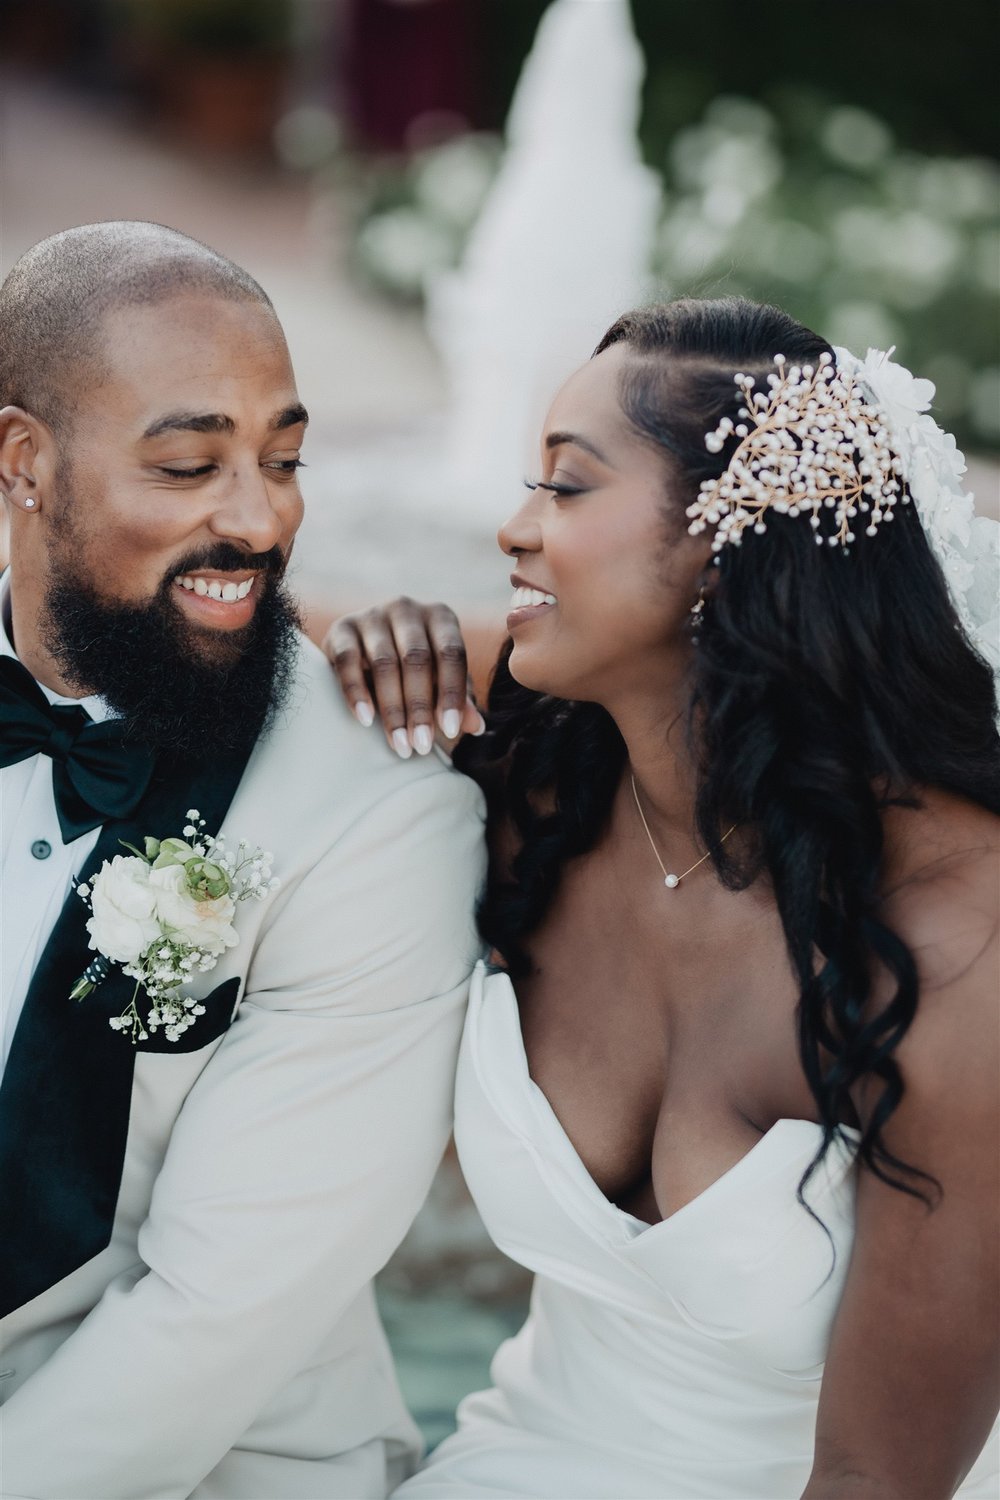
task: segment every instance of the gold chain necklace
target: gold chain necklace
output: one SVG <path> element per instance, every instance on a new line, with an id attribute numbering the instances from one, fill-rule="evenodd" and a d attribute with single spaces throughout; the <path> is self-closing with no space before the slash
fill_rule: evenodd
<path id="1" fill-rule="evenodd" d="M 663 883 L 669 890 L 678 887 L 682 880 L 692 873 L 710 858 L 708 851 L 694 864 L 679 875 L 668 871 L 664 865 L 652 836 L 640 802 L 634 775 L 630 775 L 630 779 L 635 802 L 645 833 L 664 878 Z M 720 844 L 725 842 L 736 828 L 734 823 L 720 839 Z"/>

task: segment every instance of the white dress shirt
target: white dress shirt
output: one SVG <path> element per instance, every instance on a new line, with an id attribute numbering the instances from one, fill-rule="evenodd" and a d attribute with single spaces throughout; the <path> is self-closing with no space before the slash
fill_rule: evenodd
<path id="1" fill-rule="evenodd" d="M 64 845 L 57 815 L 52 783 L 52 759 L 39 753 L 0 770 L 0 1075 L 4 1068 L 31 977 L 76 876 L 98 839 L 99 827 Z M 0 654 L 16 657 L 10 630 L 10 572 L 0 577 Z M 61 696 L 38 684 L 51 704 L 78 704 L 97 723 L 111 716 L 111 711 L 102 699 L 94 696 L 78 699 Z"/>

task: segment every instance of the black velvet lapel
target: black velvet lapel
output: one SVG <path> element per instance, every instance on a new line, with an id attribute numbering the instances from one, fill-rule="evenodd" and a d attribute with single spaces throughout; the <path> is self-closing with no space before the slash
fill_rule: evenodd
<path id="1" fill-rule="evenodd" d="M 116 966 L 85 1000 L 71 1001 L 69 992 L 95 954 L 88 948 L 87 907 L 74 890 L 68 897 L 32 977 L 0 1087 L 0 1318 L 43 1292 L 97 1254 L 109 1243 L 123 1168 L 135 1056 L 132 1042 L 107 1024 L 129 1004 L 135 985 Z M 79 879 L 88 880 L 129 841 L 142 849 L 144 836 L 181 836 L 188 809 L 198 808 L 210 833 L 217 832 L 236 793 L 248 756 L 244 754 L 198 762 L 161 763 L 139 807 L 129 819 L 105 825 Z M 155 1051 L 192 1050 L 214 1041 L 225 1027 L 239 984 L 234 979 L 216 989 L 204 1015 L 173 1047 L 156 1039 Z"/>

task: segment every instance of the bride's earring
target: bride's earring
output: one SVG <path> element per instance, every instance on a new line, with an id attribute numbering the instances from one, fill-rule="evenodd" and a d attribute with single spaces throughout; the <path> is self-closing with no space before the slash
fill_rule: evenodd
<path id="1" fill-rule="evenodd" d="M 707 596 L 705 584 L 701 583 L 697 600 L 690 610 L 689 614 L 693 644 L 697 644 Z"/>

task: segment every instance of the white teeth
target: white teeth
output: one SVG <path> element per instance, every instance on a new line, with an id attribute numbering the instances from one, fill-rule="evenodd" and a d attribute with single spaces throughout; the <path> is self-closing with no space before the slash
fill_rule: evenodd
<path id="1" fill-rule="evenodd" d="M 545 604 L 553 605 L 557 603 L 556 597 L 549 593 L 545 593 L 536 589 L 525 587 L 517 587 L 512 595 L 511 608 L 516 609 Z"/>
<path id="2" fill-rule="evenodd" d="M 239 583 L 230 582 L 223 584 L 218 580 L 207 580 L 200 576 L 195 578 L 185 575 L 176 575 L 174 582 L 188 591 L 193 591 L 201 597 L 207 597 L 225 602 L 234 602 L 246 598 L 252 590 L 254 581 L 252 577 Z"/>

